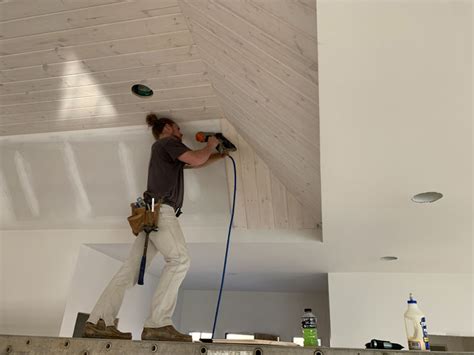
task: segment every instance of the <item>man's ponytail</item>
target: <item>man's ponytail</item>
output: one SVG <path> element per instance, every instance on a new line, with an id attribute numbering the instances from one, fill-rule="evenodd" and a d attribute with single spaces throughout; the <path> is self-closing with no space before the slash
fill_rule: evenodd
<path id="1" fill-rule="evenodd" d="M 166 124 L 172 125 L 176 123 L 172 120 L 168 118 L 162 117 L 163 118 L 158 118 L 155 113 L 149 113 L 146 117 L 146 122 L 148 126 L 152 128 L 152 132 L 155 139 L 159 139 L 159 137 L 163 131 Z"/>

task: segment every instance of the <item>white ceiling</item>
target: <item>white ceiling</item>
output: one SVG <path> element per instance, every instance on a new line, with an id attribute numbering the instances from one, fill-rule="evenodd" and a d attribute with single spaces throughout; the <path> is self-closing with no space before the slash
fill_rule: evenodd
<path id="1" fill-rule="evenodd" d="M 373 256 L 394 255 L 400 257 L 398 268 L 415 272 L 420 270 L 447 271 L 455 268 L 463 272 L 472 272 L 473 251 L 473 195 L 472 42 L 472 2 L 414 1 L 378 2 L 374 1 L 338 2 L 320 1 L 318 7 L 318 23 L 321 117 L 321 151 L 324 240 L 330 243 L 344 243 L 350 251 Z M 444 198 L 433 204 L 415 204 L 409 200 L 415 193 L 437 191 L 444 194 Z"/>
<path id="2" fill-rule="evenodd" d="M 329 272 L 472 272 L 473 251 L 472 102 L 472 11 L 470 2 L 420 1 L 338 1 L 320 0 L 318 4 L 318 72 L 320 151 L 313 151 L 321 172 L 321 195 L 324 244 L 287 230 L 283 235 L 252 231 L 236 231 L 231 253 L 229 287 L 274 289 L 317 290 L 321 274 Z M 125 223 L 123 218 L 128 212 L 125 203 L 144 187 L 151 135 L 143 126 L 1 137 L 0 184 L 2 229 L 89 228 L 121 228 Z M 182 222 L 194 262 L 185 286 L 191 288 L 215 287 L 221 267 L 228 212 L 228 198 L 224 166 L 215 165 L 205 170 L 187 173 L 185 212 Z M 200 129 L 218 130 L 218 122 L 208 118 L 220 118 L 223 112 L 212 90 L 203 100 L 216 100 L 215 116 L 185 112 L 180 121 L 189 139 Z M 118 102 L 108 106 L 124 108 L 123 124 L 142 123 L 145 112 L 152 108 L 138 102 L 122 102 L 121 90 L 137 77 L 133 73 L 124 86 L 115 87 Z M 445 196 L 435 204 L 415 204 L 409 200 L 414 193 L 439 190 Z M 71 129 L 92 128 L 98 121 L 95 101 L 89 102 L 86 111 L 80 102 L 77 117 L 89 117 L 91 126 L 75 125 Z M 262 142 L 255 142 L 247 131 L 244 136 L 258 153 L 281 142 L 269 138 L 258 130 Z M 92 247 L 119 259 L 124 259 L 128 246 L 111 244 Z M 41 120 L 48 116 L 36 113 L 36 103 L 15 116 Z M 0 42 L 3 65 L 16 65 L 4 41 Z M 298 151 L 302 143 L 296 139 L 285 143 L 288 152 Z M 37 56 L 23 55 L 21 60 L 30 66 L 39 65 Z M 2 2 L 3 8 L 23 3 L 25 11 L 31 9 L 28 2 Z M 274 157 L 264 152 L 263 156 L 271 169 L 275 164 Z M 396 262 L 382 262 L 379 258 L 388 255 L 399 256 Z M 56 1 L 55 6 L 75 6 L 73 1 Z M 309 175 L 291 185 L 295 193 Z M 121 125 L 118 121 L 105 119 L 105 126 Z M 153 18 L 132 22 L 145 26 Z M 8 87 L 3 74 L 1 91 Z M 81 45 L 88 54 L 90 45 L 85 42 Z M 148 45 L 154 44 L 155 35 L 150 35 Z M 50 129 L 54 131 L 65 129 L 60 125 Z M 157 273 L 160 265 L 158 259 L 154 268 Z M 45 55 L 54 55 L 53 51 L 44 50 Z M 200 80 L 208 76 L 202 69 Z M 128 2 L 113 1 L 127 7 Z M 26 95 L 14 95 L 19 101 Z M 203 101 L 197 106 L 204 108 L 207 104 Z M 61 54 L 69 47 L 59 47 Z"/>

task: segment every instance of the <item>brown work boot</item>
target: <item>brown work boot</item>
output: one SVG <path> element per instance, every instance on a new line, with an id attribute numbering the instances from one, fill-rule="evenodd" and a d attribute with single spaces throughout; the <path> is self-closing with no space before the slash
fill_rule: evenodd
<path id="1" fill-rule="evenodd" d="M 171 325 L 157 328 L 149 328 L 145 327 L 142 332 L 141 339 L 144 340 L 170 341 L 187 342 L 192 342 L 192 338 L 190 335 L 186 335 L 179 332 Z"/>
<path id="2" fill-rule="evenodd" d="M 106 326 L 104 320 L 100 319 L 96 324 L 90 322 L 86 322 L 83 334 L 83 338 L 96 338 L 117 339 L 121 339 L 132 340 L 132 334 L 128 332 L 129 333 L 120 332 L 114 325 L 110 326 Z"/>

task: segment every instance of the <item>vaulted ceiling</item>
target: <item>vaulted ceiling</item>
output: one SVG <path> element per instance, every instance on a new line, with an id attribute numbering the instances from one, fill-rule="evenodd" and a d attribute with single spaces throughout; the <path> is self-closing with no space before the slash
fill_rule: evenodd
<path id="1" fill-rule="evenodd" d="M 354 1 L 318 0 L 318 30 L 316 34 L 316 8 L 314 0 L 164 0 L 160 1 L 90 0 L 44 0 L 36 2 L 17 0 L 0 2 L 0 199 L 1 219 L 17 222 L 0 226 L 15 229 L 56 228 L 118 228 L 117 220 L 129 212 L 122 200 L 132 198 L 143 188 L 151 136 L 144 126 L 144 115 L 151 110 L 170 116 L 183 126 L 188 137 L 199 129 L 220 130 L 220 124 L 239 146 L 240 173 L 245 175 L 239 190 L 239 227 L 265 226 L 274 229 L 305 225 L 305 213 L 309 212 L 312 227 L 321 223 L 321 193 L 322 189 L 324 243 L 315 243 L 313 254 L 322 271 L 413 271 L 423 250 L 423 271 L 471 271 L 472 249 L 472 42 L 472 7 L 467 2 L 406 2 Z M 227 189 L 223 165 L 188 174 L 186 212 L 181 221 L 192 229 L 198 223 L 226 226 L 228 214 Z M 437 204 L 416 205 L 409 200 L 413 194 L 433 190 L 445 195 Z M 137 82 L 152 86 L 156 94 L 146 99 L 132 95 L 129 88 Z M 400 263 L 381 266 L 379 258 L 384 255 L 400 255 Z M 289 250 L 285 244 L 279 257 Z"/>
<path id="2" fill-rule="evenodd" d="M 226 118 L 231 125 L 297 201 L 307 208 L 316 224 L 321 222 L 321 194 L 319 156 L 319 124 L 316 22 L 316 4 L 314 0 L 282 1 L 248 0 L 244 1 L 224 0 L 92 0 L 79 2 L 71 0 L 46 0 L 38 2 L 17 0 L 0 3 L 0 76 L 0 135 L 5 136 L 123 126 L 143 125 L 145 114 L 152 111 L 171 117 L 179 123 Z M 155 91 L 151 98 L 138 98 L 129 89 L 136 83 L 146 84 Z"/>

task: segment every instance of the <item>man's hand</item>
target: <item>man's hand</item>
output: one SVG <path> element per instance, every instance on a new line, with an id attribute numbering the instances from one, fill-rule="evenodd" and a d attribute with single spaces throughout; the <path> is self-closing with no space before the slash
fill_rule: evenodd
<path id="1" fill-rule="evenodd" d="M 213 153 L 220 142 L 216 137 L 212 136 L 208 138 L 207 146 L 202 149 L 194 151 L 188 151 L 179 156 L 178 159 L 183 162 L 193 167 L 203 166 L 207 161 Z"/>
<path id="2" fill-rule="evenodd" d="M 207 146 L 211 148 L 211 149 L 215 149 L 220 143 L 220 142 L 215 136 L 211 136 L 208 138 L 207 145 Z"/>

